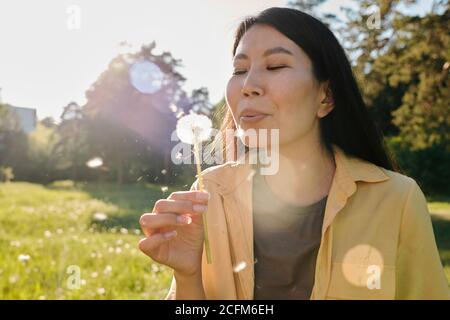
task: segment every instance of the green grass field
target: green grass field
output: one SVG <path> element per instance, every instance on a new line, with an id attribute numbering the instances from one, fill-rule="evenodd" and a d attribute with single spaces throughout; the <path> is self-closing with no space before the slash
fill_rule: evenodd
<path id="1" fill-rule="evenodd" d="M 138 225 L 138 218 L 143 212 L 151 210 L 154 201 L 169 194 L 172 190 L 162 191 L 160 186 L 147 184 L 118 186 L 110 184 L 75 184 L 70 181 L 60 181 L 47 186 L 36 184 L 17 182 L 0 185 L 0 299 L 163 299 L 170 284 L 172 274 L 170 269 L 153 262 L 139 251 L 137 244 L 142 235 Z M 448 198 L 432 199 L 429 205 L 433 216 L 433 223 L 440 253 L 448 279 L 450 279 L 450 202 Z"/>

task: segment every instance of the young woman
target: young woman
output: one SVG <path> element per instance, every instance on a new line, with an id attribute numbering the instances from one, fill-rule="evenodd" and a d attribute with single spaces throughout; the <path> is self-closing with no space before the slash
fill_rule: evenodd
<path id="1" fill-rule="evenodd" d="M 256 16 L 245 19 L 237 29 L 233 52 L 234 71 L 226 89 L 226 113 L 221 129 L 279 129 L 279 140 L 266 143 L 269 149 L 277 143 L 279 168 L 274 174 L 261 175 L 259 166 L 235 159 L 202 171 L 206 192 L 199 192 L 196 180 L 190 191 L 173 192 L 168 198 L 157 201 L 152 212 L 141 215 L 140 224 L 146 236 L 139 244 L 140 249 L 154 260 L 174 269 L 174 277 L 167 299 L 449 299 L 449 289 L 437 249 L 425 197 L 416 182 L 411 178 L 396 172 L 383 144 L 383 140 L 365 106 L 344 51 L 332 33 L 323 23 L 300 11 L 286 8 L 269 8 Z M 204 240 L 202 214 L 206 214 L 212 259 L 208 265 L 203 247 Z M 234 144 L 243 143 L 248 149 L 263 148 L 259 140 L 255 146 L 245 137 L 235 139 Z"/>

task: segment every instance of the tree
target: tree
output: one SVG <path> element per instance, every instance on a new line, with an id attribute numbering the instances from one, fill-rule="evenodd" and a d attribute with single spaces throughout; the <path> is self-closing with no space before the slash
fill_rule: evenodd
<path id="1" fill-rule="evenodd" d="M 53 152 L 56 159 L 57 157 L 57 166 L 59 170 L 66 170 L 70 171 L 70 178 L 75 181 L 80 178 L 80 174 L 84 169 L 87 158 L 87 148 L 88 146 L 87 137 L 83 123 L 83 116 L 81 107 L 75 102 L 71 102 L 64 107 L 61 116 L 61 123 L 56 127 L 57 141 L 54 146 Z"/>
<path id="2" fill-rule="evenodd" d="M 27 143 L 27 138 L 20 126 L 19 120 L 15 113 L 12 110 L 10 105 L 0 103 L 0 166 L 11 167 L 13 168 L 15 173 L 17 166 L 20 166 L 26 157 Z M 20 175 L 14 174 L 18 176 Z"/>
<path id="3" fill-rule="evenodd" d="M 87 119 L 89 142 L 91 150 L 103 158 L 118 183 L 122 183 L 128 176 L 132 177 L 136 174 L 157 175 L 164 169 L 167 173 L 164 180 L 170 175 L 171 169 L 170 155 L 172 146 L 171 135 L 176 126 L 177 116 L 180 112 L 186 113 L 196 105 L 202 108 L 207 106 L 208 94 L 205 88 L 197 89 L 190 98 L 182 88 L 185 78 L 176 70 L 182 64 L 168 52 L 157 55 L 152 52 L 157 45 L 153 41 L 151 44 L 142 46 L 138 52 L 119 55 L 110 62 L 108 69 L 104 71 L 86 93 L 87 103 L 82 109 Z M 159 89 L 154 92 L 144 92 L 133 84 L 130 71 L 138 64 L 147 61 L 157 66 L 164 76 Z M 138 172 L 132 170 L 146 171 Z"/>
<path id="4" fill-rule="evenodd" d="M 340 21 L 335 14 L 327 13 L 322 13 L 317 10 L 319 6 L 326 2 L 328 0 L 292 0 L 288 2 L 288 6 L 298 10 L 302 11 L 311 15 L 319 19 L 329 27 L 334 23 L 338 23 Z"/>

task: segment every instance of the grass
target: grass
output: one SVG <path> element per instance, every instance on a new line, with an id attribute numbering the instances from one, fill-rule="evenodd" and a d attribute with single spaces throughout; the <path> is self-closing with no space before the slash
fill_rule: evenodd
<path id="1" fill-rule="evenodd" d="M 170 188 L 164 193 L 158 185 L 143 184 L 127 185 L 119 187 L 112 184 L 75 184 L 71 181 L 60 181 L 46 186 L 29 183 L 19 182 L 0 184 L 0 299 L 161 299 L 165 297 L 170 283 L 172 273 L 170 269 L 155 262 L 141 253 L 137 247 L 138 240 L 143 237 L 138 227 L 138 218 L 143 212 L 150 211 L 155 200 L 164 197 L 175 189 Z M 447 277 L 450 281 L 450 199 L 443 197 L 431 199 L 429 205 L 438 246 Z M 95 219 L 103 214 L 107 216 L 107 220 Z M 183 189 L 189 189 L 186 184 Z"/>
<path id="2" fill-rule="evenodd" d="M 150 211 L 155 200 L 167 196 L 171 189 L 164 194 L 158 185 L 131 185 L 119 187 L 108 184 L 74 184 L 70 181 L 63 181 L 48 186 L 18 182 L 0 185 L 0 299 L 163 299 L 170 284 L 172 273 L 170 269 L 154 262 L 139 251 L 137 246 L 139 239 L 143 237 L 139 229 L 138 218 L 143 212 Z M 96 213 L 106 214 L 108 218 L 104 221 L 95 221 Z"/>

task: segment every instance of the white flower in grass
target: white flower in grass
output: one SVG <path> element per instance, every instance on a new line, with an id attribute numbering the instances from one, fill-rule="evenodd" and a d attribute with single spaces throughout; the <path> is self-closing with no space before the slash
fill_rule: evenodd
<path id="1" fill-rule="evenodd" d="M 178 136 L 181 141 L 185 143 L 192 144 L 199 143 L 208 139 L 210 136 L 212 129 L 212 122 L 207 116 L 194 113 L 189 113 L 191 114 L 181 117 L 177 122 L 176 131 Z"/>
<path id="2" fill-rule="evenodd" d="M 30 256 L 25 254 L 21 254 L 18 256 L 18 260 L 23 263 L 25 263 L 30 260 Z"/>
<path id="3" fill-rule="evenodd" d="M 112 271 L 112 267 L 109 265 L 107 265 L 104 270 L 103 273 L 106 274 L 110 274 Z"/>
<path id="4" fill-rule="evenodd" d="M 99 288 L 98 287 L 97 292 L 99 295 L 104 295 L 106 292 L 107 291 L 103 288 Z"/>

